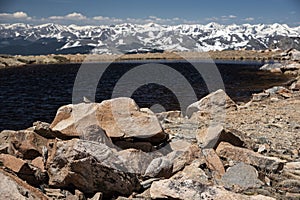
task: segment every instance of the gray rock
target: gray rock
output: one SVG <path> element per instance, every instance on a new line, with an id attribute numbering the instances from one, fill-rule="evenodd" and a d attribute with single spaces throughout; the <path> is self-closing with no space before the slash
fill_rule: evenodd
<path id="1" fill-rule="evenodd" d="M 259 70 L 267 71 L 270 71 L 276 69 L 281 69 L 284 65 L 281 63 L 268 63 L 270 64 L 264 64 L 261 68 L 260 66 Z"/>
<path id="2" fill-rule="evenodd" d="M 150 190 L 151 198 L 154 199 L 166 198 L 177 199 L 187 200 L 202 199 L 201 195 L 204 191 L 209 190 L 207 186 L 198 182 L 191 180 L 180 180 L 180 181 L 172 179 L 173 180 L 164 180 L 156 182 L 153 182 L 151 187 Z"/>
<path id="3" fill-rule="evenodd" d="M 144 177 L 149 177 L 153 178 L 162 177 L 169 178 L 172 174 L 173 167 L 173 163 L 170 160 L 163 157 L 158 158 L 152 160 L 152 161 L 147 168 L 146 173 L 145 171 Z"/>
<path id="4" fill-rule="evenodd" d="M 226 172 L 221 179 L 225 187 L 231 189 L 235 188 L 235 186 L 237 186 L 242 189 L 254 188 L 258 188 L 263 185 L 263 182 L 258 179 L 258 173 L 255 168 L 247 164 L 243 163 L 238 163 L 238 164 L 233 166 L 233 167 L 228 168 Z"/>
<path id="5" fill-rule="evenodd" d="M 300 51 L 299 51 L 295 49 L 294 49 L 290 51 L 289 50 L 289 54 L 291 58 L 291 60 L 296 61 L 300 61 Z"/>
<path id="6" fill-rule="evenodd" d="M 256 102 L 261 101 L 268 98 L 270 95 L 269 93 L 261 92 L 262 93 L 252 94 L 252 101 Z"/>
<path id="7" fill-rule="evenodd" d="M 113 143 L 111 139 L 107 136 L 103 129 L 96 125 L 92 125 L 87 127 L 83 130 L 83 135 L 81 137 L 82 139 L 96 142 L 104 144 L 109 147 L 112 148 L 117 148 Z"/>
<path id="8" fill-rule="evenodd" d="M 215 114 L 220 112 L 224 112 L 225 109 L 232 108 L 236 109 L 237 107 L 236 103 L 222 90 L 220 89 L 210 94 L 198 101 L 188 106 L 186 112 L 186 116 L 190 117 L 194 114 L 192 113 L 201 112 L 209 112 L 207 113 Z"/>
<path id="9" fill-rule="evenodd" d="M 298 91 L 300 90 L 300 77 L 298 80 L 293 83 L 292 84 L 290 87 L 291 90 Z"/>
<path id="10" fill-rule="evenodd" d="M 201 183 L 201 182 L 190 179 L 183 179 L 185 178 L 178 179 L 173 178 L 169 179 L 163 180 L 153 182 L 150 189 L 150 194 L 152 199 L 168 199 L 189 200 L 202 199 L 209 200 L 207 199 L 222 200 L 230 200 L 234 199 L 245 200 L 276 200 L 273 198 L 261 195 L 254 195 L 252 196 L 239 194 L 228 191 L 221 187 L 211 186 L 210 185 Z"/>
<path id="11" fill-rule="evenodd" d="M 181 170 L 187 165 L 191 164 L 194 160 L 197 160 L 203 164 L 206 162 L 203 154 L 201 150 L 198 145 L 194 144 L 185 149 L 186 150 L 176 150 L 171 152 L 165 156 L 168 159 L 173 163 L 173 170 L 172 174 L 173 174 Z"/>
<path id="12" fill-rule="evenodd" d="M 243 146 L 244 143 L 240 138 L 229 131 L 224 129 L 224 127 L 220 125 L 215 125 L 217 126 L 210 126 L 199 131 L 196 137 L 197 141 L 201 148 L 213 148 L 215 149 L 219 144 L 219 143 L 223 141 L 228 142 L 236 146 Z"/>
<path id="13" fill-rule="evenodd" d="M 234 146 L 226 142 L 221 142 L 218 147 L 217 146 L 216 152 L 219 156 L 227 159 L 232 160 L 239 162 L 243 162 L 260 168 L 261 169 L 267 170 L 271 171 L 276 172 L 282 169 L 286 161 L 275 157 L 271 157 L 262 155 L 256 152 L 254 152 L 248 149 L 237 147 Z"/>
<path id="14" fill-rule="evenodd" d="M 155 155 L 154 154 L 146 153 L 140 150 L 134 149 L 127 149 L 116 153 L 126 167 L 126 171 L 131 173 L 134 174 L 143 175 L 150 164 L 154 158 Z"/>
<path id="15" fill-rule="evenodd" d="M 263 92 L 271 95 L 274 95 L 279 93 L 279 92 L 287 90 L 287 91 L 289 90 L 284 87 L 280 86 L 275 86 L 273 87 L 268 89 Z"/>
<path id="16" fill-rule="evenodd" d="M 207 168 L 211 170 L 212 172 L 213 177 L 216 179 L 221 179 L 221 177 L 225 174 L 225 170 L 223 164 L 221 160 L 216 153 L 215 150 L 211 149 L 203 149 L 202 151 L 205 157 L 206 161 Z"/>
<path id="17" fill-rule="evenodd" d="M 285 98 L 290 98 L 292 95 L 291 91 L 284 87 L 280 86 L 274 86 L 274 87 L 267 89 L 262 92 L 257 94 L 253 94 L 252 97 L 252 101 L 261 101 L 270 97 L 278 96 L 278 95 Z"/>
<path id="18" fill-rule="evenodd" d="M 48 199 L 43 193 L 27 184 L 27 183 L 0 170 L 0 199 L 12 199 L 19 200 L 38 199 Z"/>
<path id="19" fill-rule="evenodd" d="M 96 142 L 75 139 L 67 141 L 59 141 L 56 145 L 56 149 L 50 157 L 49 160 L 48 174 L 50 179 L 49 184 L 55 187 L 67 187 L 72 185 L 82 191 L 89 193 L 103 192 L 106 195 L 118 194 L 127 195 L 131 194 L 134 190 L 138 190 L 140 187 L 136 174 L 130 172 L 123 160 L 114 150 L 103 144 Z"/>

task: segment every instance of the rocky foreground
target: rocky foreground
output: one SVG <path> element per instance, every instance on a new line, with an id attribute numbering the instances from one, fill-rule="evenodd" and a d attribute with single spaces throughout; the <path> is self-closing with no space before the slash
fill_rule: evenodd
<path id="1" fill-rule="evenodd" d="M 52 123 L 36 122 L 28 129 L 19 131 L 5 130 L 0 133 L 0 199 L 72 199 L 76 200 L 89 199 L 95 200 L 104 199 L 222 199 L 300 199 L 300 91 L 299 64 L 295 62 L 288 65 L 280 64 L 262 66 L 262 70 L 269 70 L 275 73 L 285 73 L 294 74 L 296 78 L 287 83 L 286 87 L 274 87 L 254 95 L 250 102 L 238 105 L 222 90 L 216 91 L 189 106 L 185 113 L 174 111 L 154 114 L 150 109 L 139 108 L 131 98 L 120 98 L 108 100 L 98 103 L 82 103 L 74 105 L 67 105 L 59 108 Z"/>

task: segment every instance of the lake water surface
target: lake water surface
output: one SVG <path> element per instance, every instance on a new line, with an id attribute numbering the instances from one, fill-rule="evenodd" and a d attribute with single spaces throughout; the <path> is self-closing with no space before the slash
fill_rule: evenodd
<path id="1" fill-rule="evenodd" d="M 16 130 L 28 128 L 36 121 L 40 121 L 51 122 L 60 106 L 72 103 L 72 94 L 74 82 L 81 64 L 65 64 L 63 65 L 34 65 L 23 67 L 0 69 L 0 130 L 9 129 Z M 258 70 L 264 63 L 248 62 L 224 62 L 218 61 L 216 65 L 221 75 L 227 94 L 234 100 L 238 102 L 250 100 L 252 94 L 276 85 L 280 85 L 289 80 L 290 77 L 263 72 Z M 161 105 L 165 110 L 174 110 L 179 109 L 178 101 L 173 91 L 162 85 L 155 83 L 150 83 L 135 89 L 131 97 L 137 102 L 140 107 L 150 107 L 157 104 Z M 128 62 L 116 62 L 109 66 L 99 81 L 95 98 L 97 103 L 106 99 L 110 99 L 115 86 L 118 81 L 125 74 L 136 67 L 151 62 L 150 61 Z M 182 61 L 152 61 L 163 64 L 179 72 L 192 87 L 199 99 L 208 93 L 207 85 L 198 72 L 190 63 Z M 178 91 L 184 90 L 184 84 L 175 79 L 169 77 L 172 82 Z M 105 67 L 108 63 L 97 63 L 93 67 Z M 130 84 L 129 82 L 124 84 L 124 91 Z M 208 63 L 198 61 L 203 67 Z"/>

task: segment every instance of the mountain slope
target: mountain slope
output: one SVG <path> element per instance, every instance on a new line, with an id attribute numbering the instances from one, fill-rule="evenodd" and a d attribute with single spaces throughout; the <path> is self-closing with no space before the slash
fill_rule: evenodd
<path id="1" fill-rule="evenodd" d="M 97 53 L 117 54 L 128 53 L 133 53 L 153 51 L 201 51 L 218 50 L 241 49 L 253 49 L 258 50 L 272 48 L 277 48 L 286 49 L 293 48 L 300 49 L 300 27 L 289 27 L 285 24 L 262 24 L 252 25 L 248 24 L 238 25 L 222 25 L 215 23 L 210 23 L 206 25 L 179 25 L 173 26 L 150 23 L 145 25 L 125 24 L 106 26 L 82 26 L 72 25 L 66 26 L 55 24 L 32 25 L 24 24 L 0 24 L 0 54 L 19 54 L 23 55 L 38 54 Z"/>

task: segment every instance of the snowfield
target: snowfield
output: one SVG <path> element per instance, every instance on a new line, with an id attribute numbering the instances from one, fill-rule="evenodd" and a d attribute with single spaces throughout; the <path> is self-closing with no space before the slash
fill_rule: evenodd
<path id="1" fill-rule="evenodd" d="M 46 53 L 85 53 L 89 52 L 100 53 L 119 54 L 136 51 L 135 52 L 148 50 L 187 51 L 197 52 L 213 50 L 226 50 L 253 49 L 258 50 L 272 48 L 288 49 L 293 48 L 300 49 L 300 27 L 290 27 L 285 24 L 258 24 L 254 25 L 246 24 L 238 25 L 234 24 L 230 25 L 222 25 L 215 23 L 210 23 L 206 25 L 197 24 L 193 25 L 160 25 L 152 23 L 142 25 L 134 24 L 125 24 L 106 26 L 88 26 L 48 24 L 37 25 L 19 24 L 0 24 L 0 53 L 17 54 L 34 54 L 39 50 Z"/>

